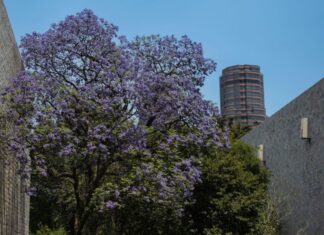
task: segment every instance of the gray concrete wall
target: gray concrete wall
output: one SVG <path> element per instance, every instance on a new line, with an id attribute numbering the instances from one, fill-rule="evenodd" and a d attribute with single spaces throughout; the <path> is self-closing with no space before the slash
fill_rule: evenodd
<path id="1" fill-rule="evenodd" d="M 264 143 L 264 158 L 266 166 L 270 169 L 273 175 L 271 190 L 275 199 L 281 202 L 281 214 L 283 221 L 283 230 L 282 234 L 294 235 L 302 231 L 306 232 L 301 234 L 319 235 L 324 234 L 324 78 L 280 110 L 262 124 L 242 138 L 243 141 L 256 146 Z M 300 138 L 300 124 L 303 117 L 309 118 L 310 132 L 311 139 L 309 140 Z"/>
<path id="2" fill-rule="evenodd" d="M 17 174 L 18 164 L 14 159 L 14 157 L 5 152 L 0 149 L 0 235 L 5 235 L 28 234 L 29 226 L 29 197 L 24 192 L 21 181 Z M 9 79 L 15 75 L 22 69 L 22 65 L 19 53 L 6 11 L 3 1 L 0 0 L 0 90 L 6 84 Z M 4 106 L 0 103 L 0 112 L 3 112 Z"/>

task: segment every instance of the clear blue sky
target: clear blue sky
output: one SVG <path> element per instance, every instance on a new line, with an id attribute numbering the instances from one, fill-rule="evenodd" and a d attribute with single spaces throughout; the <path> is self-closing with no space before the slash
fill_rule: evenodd
<path id="1" fill-rule="evenodd" d="M 49 28 L 50 24 L 64 19 L 67 15 L 75 13 L 85 8 L 91 9 L 99 16 L 118 26 L 120 34 L 125 35 L 130 39 L 137 35 L 161 34 L 159 35 L 173 34 L 177 36 L 187 34 L 190 38 L 203 44 L 205 55 L 218 63 L 217 70 L 207 81 L 202 91 L 206 98 L 219 104 L 219 86 L 218 81 L 221 71 L 224 67 L 236 64 L 257 64 L 261 66 L 265 81 L 265 97 L 267 114 L 271 115 L 319 80 L 324 76 L 324 0 L 319 0 L 4 0 L 18 41 L 24 35 L 33 31 L 42 32 Z"/>

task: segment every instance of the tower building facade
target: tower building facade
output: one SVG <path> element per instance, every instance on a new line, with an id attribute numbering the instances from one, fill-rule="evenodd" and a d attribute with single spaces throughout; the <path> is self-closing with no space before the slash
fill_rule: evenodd
<path id="1" fill-rule="evenodd" d="M 265 120 L 264 90 L 263 83 L 263 75 L 260 71 L 260 67 L 257 65 L 234 65 L 236 66 L 231 66 L 224 69 L 220 78 L 220 93 L 221 115 L 231 122 L 245 126 L 250 126 L 252 127 L 257 125 Z"/>

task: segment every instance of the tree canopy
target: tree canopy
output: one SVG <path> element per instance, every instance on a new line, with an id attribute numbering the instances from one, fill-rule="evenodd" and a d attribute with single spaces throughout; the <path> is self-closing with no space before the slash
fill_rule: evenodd
<path id="1" fill-rule="evenodd" d="M 32 230 L 40 229 L 37 234 L 48 233 L 81 235 L 86 234 L 150 235 L 155 234 L 222 234 L 227 232 L 247 234 L 257 227 L 251 223 L 259 218 L 265 202 L 267 178 L 266 171 L 254 156 L 250 148 L 235 148 L 229 152 L 228 133 L 220 126 L 217 106 L 203 99 L 200 90 L 207 76 L 215 71 L 216 63 L 204 57 L 201 43 L 192 42 L 187 36 L 180 37 L 155 35 L 135 38 L 132 42 L 118 34 L 117 27 L 98 17 L 91 10 L 84 10 L 50 27 L 45 33 L 32 33 L 23 37 L 20 46 L 26 70 L 11 80 L 0 100 L 6 104 L 8 112 L 2 115 L 0 124 L 5 125 L 9 120 L 13 125 L 13 131 L 1 127 L 0 140 L 1 149 L 11 152 L 19 161 L 21 168 L 20 173 L 27 182 L 31 178 L 30 194 L 36 194 L 32 201 L 32 223 Z M 225 226 L 229 220 L 231 228 Z"/>
<path id="2" fill-rule="evenodd" d="M 8 102 L 10 110 L 3 119 L 13 120 L 17 131 L 15 136 L 7 136 L 3 131 L 2 136 L 3 141 L 11 140 L 5 147 L 15 154 L 22 167 L 21 173 L 28 175 L 30 165 L 35 178 L 32 185 L 37 192 L 48 191 L 61 196 L 53 199 L 66 215 L 67 226 L 72 234 L 81 234 L 85 229 L 98 228 L 98 218 L 113 218 L 114 209 L 124 207 L 129 197 L 138 197 L 150 203 L 164 204 L 172 206 L 177 199 L 177 211 L 179 216 L 193 189 L 195 183 L 199 181 L 201 173 L 196 164 L 199 154 L 199 150 L 209 145 L 227 146 L 226 136 L 217 127 L 218 109 L 211 103 L 203 99 L 199 89 L 203 85 L 205 78 L 215 70 L 215 64 L 212 60 L 204 58 L 201 44 L 193 42 L 186 36 L 178 39 L 173 36 L 162 37 L 158 35 L 137 38 L 129 43 L 125 37 L 117 35 L 117 27 L 98 17 L 89 10 L 85 10 L 51 26 L 47 32 L 29 34 L 22 38 L 21 45 L 22 56 L 26 70 L 14 79 L 2 97 L 4 102 Z"/>

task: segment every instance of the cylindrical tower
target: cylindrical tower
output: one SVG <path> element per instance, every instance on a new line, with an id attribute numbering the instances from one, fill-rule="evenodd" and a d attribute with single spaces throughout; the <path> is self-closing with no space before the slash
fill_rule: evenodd
<path id="1" fill-rule="evenodd" d="M 255 126 L 264 121 L 265 119 L 264 91 L 263 82 L 263 75 L 260 71 L 260 67 L 256 65 L 236 65 L 225 68 L 222 72 L 222 76 L 220 77 L 221 111 L 222 116 L 223 116 L 229 120 L 244 126 Z"/>

